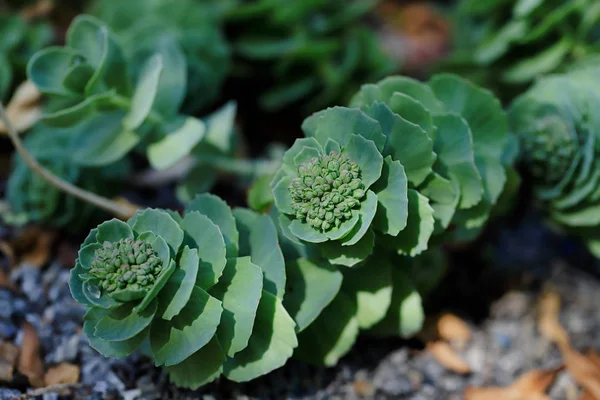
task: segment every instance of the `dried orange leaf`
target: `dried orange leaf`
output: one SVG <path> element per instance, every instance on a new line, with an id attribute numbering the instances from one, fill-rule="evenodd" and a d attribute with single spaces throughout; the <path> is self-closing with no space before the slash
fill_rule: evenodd
<path id="1" fill-rule="evenodd" d="M 596 399 L 600 399 L 600 368 L 594 361 L 569 346 L 561 349 L 562 354 L 565 361 L 565 366 L 576 382 L 580 385 Z"/>
<path id="2" fill-rule="evenodd" d="M 42 231 L 39 235 L 34 245 L 26 252 L 22 256 L 20 261 L 23 263 L 40 268 L 48 262 L 51 254 L 52 245 L 56 236 L 56 232 Z"/>
<path id="3" fill-rule="evenodd" d="M 54 367 L 49 368 L 45 376 L 45 381 L 46 385 L 71 384 L 79 382 L 80 371 L 80 367 L 76 365 L 68 363 L 62 363 Z"/>
<path id="4" fill-rule="evenodd" d="M 6 108 L 6 112 L 9 119 L 17 132 L 22 132 L 27 130 L 37 123 L 42 116 L 41 99 L 41 94 L 37 88 L 32 82 L 28 80 L 20 84 L 17 88 Z M 7 129 L 4 123 L 0 121 L 0 133 L 7 134 Z"/>
<path id="5" fill-rule="evenodd" d="M 552 400 L 545 393 L 555 380 L 558 374 L 564 367 L 559 367 L 551 370 L 534 370 L 526 373 L 521 376 L 511 385 L 507 387 L 488 387 L 480 388 L 470 387 L 465 390 L 465 400 Z"/>
<path id="6" fill-rule="evenodd" d="M 20 354 L 18 360 L 18 365 L 17 369 L 24 375 L 28 377 L 29 381 L 32 386 L 37 388 L 44 387 L 44 368 L 41 356 L 41 347 L 39 337 L 35 327 L 28 322 L 24 322 L 23 328 L 24 334 Z"/>
<path id="7" fill-rule="evenodd" d="M 449 341 L 455 341 L 466 342 L 470 340 L 472 336 L 471 328 L 460 318 L 453 314 L 443 314 L 438 320 L 437 325 L 437 330 L 440 338 Z"/>
<path id="8" fill-rule="evenodd" d="M 454 351 L 448 343 L 441 341 L 429 343 L 426 346 L 427 350 L 431 353 L 438 362 L 447 369 L 456 373 L 463 374 L 467 374 L 471 372 L 469 365 Z"/>
<path id="9" fill-rule="evenodd" d="M 14 369 L 16 365 L 19 353 L 19 348 L 12 343 L 0 342 L 0 381 L 10 382 L 13 377 Z"/>
<path id="10" fill-rule="evenodd" d="M 560 307 L 560 296 L 554 289 L 546 289 L 542 295 L 538 308 L 538 324 L 541 334 L 549 340 L 555 343 L 560 347 L 566 347 L 570 346 L 570 341 L 567 333 L 560 323 L 559 319 Z"/>

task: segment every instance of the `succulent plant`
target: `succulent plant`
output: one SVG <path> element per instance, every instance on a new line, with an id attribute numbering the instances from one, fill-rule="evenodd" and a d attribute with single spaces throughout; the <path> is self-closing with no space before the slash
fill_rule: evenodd
<path id="1" fill-rule="evenodd" d="M 260 104 L 264 108 L 273 112 L 296 103 L 311 111 L 334 104 L 345 103 L 362 82 L 375 80 L 393 72 L 397 67 L 396 63 L 384 53 L 373 32 L 360 20 L 375 6 L 376 0 L 353 0 L 349 2 L 341 0 L 298 2 L 292 4 L 284 0 L 243 0 L 227 13 L 226 21 L 232 32 L 231 39 L 237 59 L 236 64 L 237 72 L 243 80 L 252 77 L 253 83 L 261 77 L 261 88 L 266 87 L 260 98 Z"/>
<path id="2" fill-rule="evenodd" d="M 79 15 L 68 29 L 65 47 L 50 47 L 36 53 L 28 64 L 28 76 L 49 100 L 46 114 L 41 118 L 45 124 L 56 127 L 72 127 L 77 137 L 72 142 L 72 160 L 80 166 L 103 166 L 123 158 L 136 148 L 145 152 L 152 167 L 159 169 L 168 168 L 191 153 L 192 149 L 203 140 L 206 130 L 205 123 L 196 118 L 178 114 L 186 93 L 186 58 L 178 42 L 166 36 L 155 44 L 152 54 L 148 54 L 135 78 L 130 75 L 132 64 L 119 41 L 103 22 L 89 15 Z"/>
<path id="3" fill-rule="evenodd" d="M 542 78 L 529 90 L 515 100 L 510 109 L 511 129 L 521 138 L 522 148 L 522 162 L 532 177 L 535 200 L 552 222 L 568 232 L 582 236 L 592 251 L 600 257 L 600 238 L 598 230 L 600 199 L 599 193 L 600 165 L 596 159 L 597 153 L 597 136 L 600 131 L 600 122 L 596 111 L 600 105 L 598 96 L 600 72 L 597 62 L 589 62 L 564 74 L 552 75 Z"/>
<path id="4" fill-rule="evenodd" d="M 302 127 L 307 138 L 299 139 L 284 155 L 283 164 L 272 181 L 275 203 L 281 214 L 279 220 L 286 236 L 293 240 L 311 244 L 319 248 L 322 255 L 334 264 L 353 266 L 368 258 L 376 244 L 384 245 L 402 255 L 416 256 L 428 248 L 429 239 L 445 232 L 449 226 L 475 233 L 482 228 L 503 190 L 509 165 L 505 165 L 504 154 L 508 146 L 507 122 L 500 103 L 491 93 L 455 76 L 439 75 L 424 83 L 403 77 L 389 77 L 376 84 L 364 85 L 351 102 L 352 108 L 336 107 L 321 111 L 306 119 Z"/>
<path id="5" fill-rule="evenodd" d="M 3 218 L 7 223 L 18 225 L 34 222 L 54 227 L 63 227 L 71 231 L 80 231 L 95 218 L 103 215 L 93 206 L 67 195 L 31 170 L 20 156 L 15 156 L 13 170 L 7 182 L 6 197 L 11 209 Z M 93 168 L 82 168 L 72 161 L 70 149 L 72 130 L 68 128 L 57 129 L 38 124 L 28 134 L 24 141 L 26 148 L 41 165 L 68 182 L 94 192 L 100 192 L 109 197 L 117 194 L 121 186 L 122 176 L 126 175 L 130 166 L 122 160 L 99 169 Z"/>
<path id="6" fill-rule="evenodd" d="M 574 61 L 591 54 L 597 54 L 600 49 L 600 31 L 597 27 L 600 13 L 600 7 L 595 0 L 581 0 L 569 1 L 555 0 L 537 1 L 518 0 L 494 2 L 483 2 L 476 0 L 463 0 L 458 3 L 456 15 L 456 49 L 445 67 L 463 74 L 479 83 L 495 89 L 504 96 L 514 94 L 517 90 L 510 90 L 511 86 L 529 84 L 541 74 L 559 71 Z"/>
<path id="7" fill-rule="evenodd" d="M 212 195 L 200 195 L 189 204 L 184 215 L 156 209 L 143 210 L 126 223 L 116 220 L 104 222 L 92 231 L 81 247 L 76 265 L 71 274 L 70 286 L 73 297 L 86 307 L 84 329 L 91 346 L 107 357 L 124 357 L 139 349 L 147 353 L 157 366 L 163 366 L 173 382 L 181 386 L 195 388 L 212 381 L 221 375 L 238 382 L 249 380 L 282 366 L 291 355 L 297 344 L 294 322 L 282 304 L 285 287 L 285 268 L 275 229 L 269 218 L 244 209 L 231 210 L 222 200 Z"/>
<path id="8" fill-rule="evenodd" d="M 118 0 L 100 0 L 93 4 L 92 13 L 102 20 L 113 30 L 123 46 L 125 53 L 131 61 L 134 77 L 143 69 L 145 60 L 155 52 L 157 43 L 174 39 L 178 42 L 186 58 L 187 73 L 184 79 L 187 86 L 187 92 L 182 109 L 185 113 L 192 114 L 211 104 L 220 93 L 221 87 L 229 72 L 230 50 L 222 32 L 222 22 L 224 10 L 220 10 L 220 2 L 187 0 L 174 1 L 168 0 L 138 0 L 125 2 Z M 145 17 L 140 20 L 139 15 Z"/>

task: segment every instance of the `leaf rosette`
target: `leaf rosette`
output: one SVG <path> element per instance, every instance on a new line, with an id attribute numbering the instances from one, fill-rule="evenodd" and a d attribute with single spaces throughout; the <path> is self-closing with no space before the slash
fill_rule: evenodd
<path id="1" fill-rule="evenodd" d="M 528 91 L 516 99 L 510 110 L 511 127 L 521 140 L 522 148 L 522 162 L 529 172 L 533 181 L 535 199 L 552 222 L 562 227 L 567 231 L 582 236 L 590 248 L 596 255 L 600 254 L 600 236 L 597 226 L 600 221 L 600 164 L 598 160 L 598 134 L 600 127 L 600 119 L 597 112 L 600 102 L 598 91 L 598 81 L 600 70 L 595 63 L 582 65 L 565 74 L 550 76 L 541 79 Z"/>
<path id="2" fill-rule="evenodd" d="M 246 210 L 232 210 L 220 199 L 212 195 L 200 195 L 193 200 L 182 217 L 175 213 L 152 209 L 141 211 L 126 223 L 116 220 L 105 222 L 92 231 L 81 247 L 76 265 L 71 274 L 70 287 L 74 298 L 86 307 L 84 329 L 91 346 L 107 357 L 125 357 L 141 347 L 157 366 L 163 366 L 173 382 L 181 386 L 195 388 L 212 381 L 221 375 L 238 382 L 253 379 L 283 365 L 297 345 L 294 322 L 282 304 L 285 285 L 285 267 L 273 225 L 268 217 Z"/>
<path id="3" fill-rule="evenodd" d="M 426 250 L 432 236 L 444 233 L 450 225 L 474 235 L 482 228 L 503 190 L 509 165 L 504 156 L 508 143 L 506 117 L 499 102 L 491 93 L 453 75 L 437 75 L 426 84 L 404 77 L 389 77 L 376 84 L 364 85 L 351 102 L 352 108 L 337 107 L 320 111 L 304 121 L 303 128 L 306 138 L 297 140 L 284 156 L 282 166 L 272 181 L 275 203 L 282 214 L 279 218 L 285 234 L 294 240 L 319 246 L 322 255 L 334 264 L 354 266 L 371 254 L 375 243 L 380 243 L 402 255 L 415 256 Z"/>

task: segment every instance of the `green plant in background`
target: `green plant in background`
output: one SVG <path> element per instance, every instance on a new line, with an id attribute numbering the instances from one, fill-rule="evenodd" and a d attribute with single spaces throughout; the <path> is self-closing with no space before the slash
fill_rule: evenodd
<path id="1" fill-rule="evenodd" d="M 185 56 L 187 73 L 177 79 L 184 79 L 187 89 L 182 111 L 188 114 L 192 114 L 209 105 L 219 96 L 222 85 L 229 72 L 230 56 L 229 46 L 222 33 L 223 5 L 227 2 L 184 0 L 175 1 L 169 0 L 136 0 L 132 1 L 110 0 L 101 0 L 94 3 L 91 12 L 108 25 L 122 45 L 125 53 L 132 62 L 132 76 L 139 76 L 148 57 L 155 53 L 157 42 L 176 40 Z"/>
<path id="2" fill-rule="evenodd" d="M 333 104 L 346 102 L 362 83 L 378 79 L 393 72 L 398 67 L 382 50 L 374 33 L 359 20 L 377 4 L 373 0 L 333 1 L 288 2 L 281 0 L 249 0 L 243 1 L 227 13 L 227 24 L 231 31 L 230 40 L 239 59 L 235 64 L 242 79 L 255 79 L 262 77 L 262 87 L 267 87 L 259 98 L 262 108 L 273 111 L 301 102 L 310 111 Z"/>
<path id="3" fill-rule="evenodd" d="M 552 0 L 526 0 L 494 1 L 462 0 L 457 7 L 455 26 L 457 31 L 455 40 L 456 50 L 444 68 L 459 72 L 477 82 L 494 89 L 503 98 L 514 96 L 517 89 L 510 89 L 511 85 L 528 84 L 541 74 L 559 71 L 569 64 L 588 55 L 597 53 L 600 49 L 600 31 L 597 26 L 600 19 L 600 4 L 594 0 L 576 0 L 572 1 Z"/>
<path id="4" fill-rule="evenodd" d="M 0 36 L 2 40 L 0 44 L 0 98 L 4 100 L 15 80 L 19 81 L 25 77 L 23 72 L 28 61 L 35 52 L 50 44 L 54 37 L 52 27 L 47 22 L 35 22 L 27 21 L 16 14 L 0 14 Z"/>
<path id="5" fill-rule="evenodd" d="M 96 207 L 64 193 L 31 170 L 20 156 L 14 158 L 14 169 L 7 182 L 6 197 L 11 207 L 10 211 L 3 214 L 4 222 L 19 225 L 32 222 L 54 227 L 64 227 L 71 232 L 85 229 L 94 218 L 102 216 Z M 70 148 L 72 131 L 68 128 L 57 129 L 38 124 L 27 136 L 25 143 L 28 150 L 38 162 L 68 182 L 93 192 L 99 192 L 111 197 L 118 195 L 122 184 L 122 178 L 128 173 L 129 167 L 128 163 L 122 160 L 102 168 L 84 168 L 71 161 L 72 152 Z"/>
<path id="6" fill-rule="evenodd" d="M 283 365 L 297 346 L 294 322 L 282 304 L 286 279 L 284 263 L 274 226 L 269 218 L 244 209 L 231 210 L 222 200 L 212 195 L 200 195 L 190 202 L 183 217 L 176 213 L 153 209 L 142 210 L 126 223 L 116 220 L 105 222 L 92 231 L 82 245 L 76 265 L 71 274 L 70 288 L 74 298 L 86 307 L 84 330 L 94 348 L 107 357 L 123 357 L 140 348 L 159 366 L 163 366 L 173 382 L 181 386 L 195 388 L 214 380 L 221 375 L 238 382 L 253 379 Z"/>
<path id="7" fill-rule="evenodd" d="M 598 134 L 600 130 L 600 118 L 597 111 L 600 105 L 599 88 L 600 70 L 597 57 L 565 74 L 553 75 L 540 79 L 531 89 L 516 99 L 510 109 L 510 120 L 512 130 L 519 135 L 522 145 L 522 162 L 532 177 L 535 200 L 548 217 L 549 221 L 569 233 L 580 235 L 594 254 L 600 257 L 600 232 L 597 227 L 600 222 L 600 165 L 597 158 L 598 150 Z"/>

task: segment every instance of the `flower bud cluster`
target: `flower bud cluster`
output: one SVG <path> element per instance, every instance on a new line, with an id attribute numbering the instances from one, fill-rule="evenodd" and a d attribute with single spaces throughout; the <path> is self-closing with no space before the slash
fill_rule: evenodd
<path id="1" fill-rule="evenodd" d="M 305 221 L 311 226 L 324 232 L 339 227 L 341 223 L 353 217 L 351 210 L 360 205 L 360 201 L 365 195 L 364 186 L 360 177 L 360 167 L 342 154 L 333 152 L 327 155 L 316 157 L 297 167 L 297 177 L 288 188 L 292 198 L 292 206 L 297 219 Z"/>
<path id="2" fill-rule="evenodd" d="M 563 121 L 557 118 L 546 118 L 541 121 L 541 125 L 539 130 L 533 134 L 527 135 L 523 135 L 523 145 L 524 153 L 530 165 L 531 173 L 537 178 L 542 178 L 549 182 L 556 182 L 562 178 L 570 166 L 572 162 L 578 147 L 577 138 L 572 135 L 570 127 Z"/>
<path id="3" fill-rule="evenodd" d="M 104 242 L 101 249 L 96 250 L 94 259 L 91 264 L 90 274 L 100 281 L 100 288 L 110 293 L 119 290 L 147 291 L 152 287 L 163 266 L 161 261 L 156 253 L 149 244 L 141 240 L 122 239 L 115 243 Z"/>

